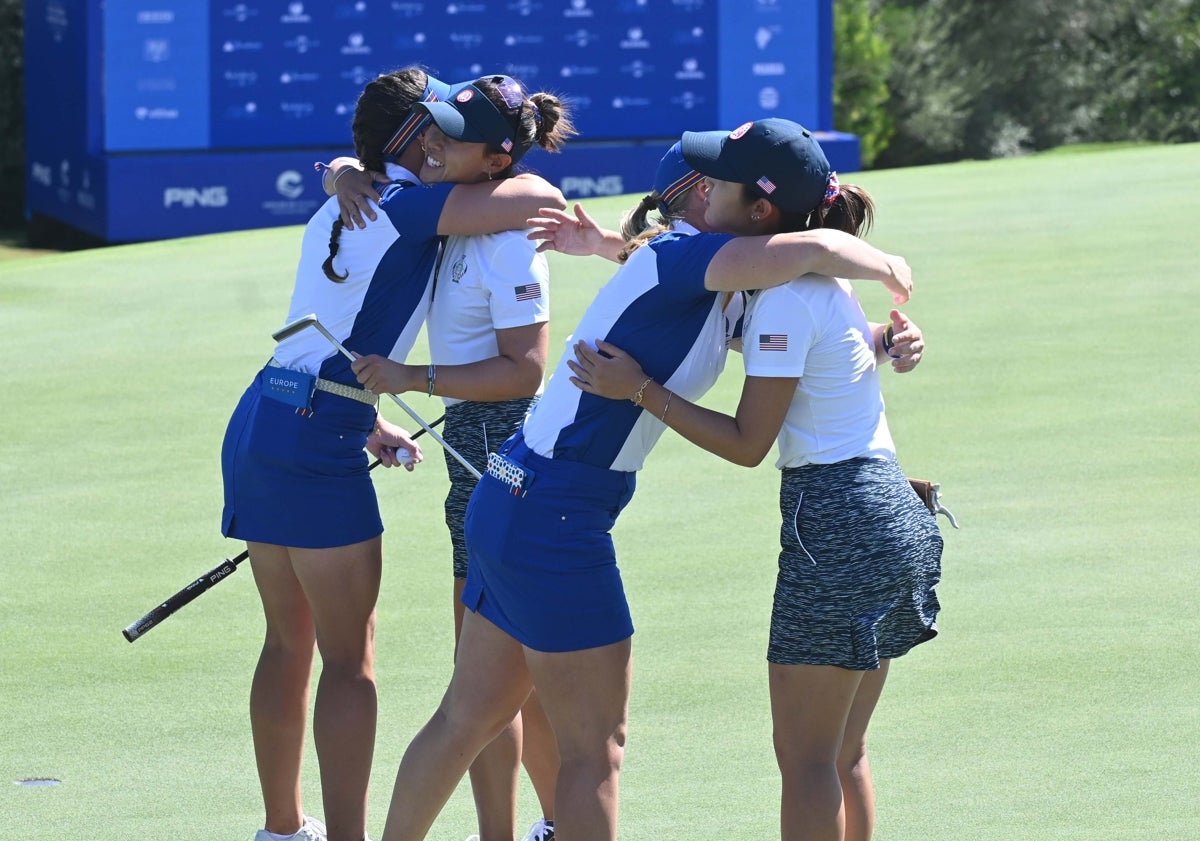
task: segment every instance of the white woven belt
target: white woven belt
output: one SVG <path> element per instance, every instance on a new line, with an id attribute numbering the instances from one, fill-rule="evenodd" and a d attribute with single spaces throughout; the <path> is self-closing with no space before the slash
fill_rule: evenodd
<path id="1" fill-rule="evenodd" d="M 373 406 L 378 404 L 378 396 L 369 390 L 353 387 L 337 382 L 317 377 L 315 385 L 316 390 L 322 391 L 340 396 Z M 271 367 L 285 367 L 272 357 L 267 364 Z"/>

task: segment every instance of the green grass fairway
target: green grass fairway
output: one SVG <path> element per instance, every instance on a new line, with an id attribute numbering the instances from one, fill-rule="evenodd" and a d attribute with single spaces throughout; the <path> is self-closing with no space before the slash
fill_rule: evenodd
<path id="1" fill-rule="evenodd" d="M 1200 546 L 1200 305 L 1196 304 L 1199 145 L 1127 148 L 846 176 L 872 189 L 881 210 L 871 241 L 910 259 L 918 288 L 906 310 L 927 332 L 928 357 L 913 375 L 883 377 L 892 429 L 908 473 L 938 480 L 963 529 L 946 526 L 940 638 L 897 662 L 871 731 L 881 839 L 895 841 L 1132 841 L 1192 838 L 1200 792 L 1200 672 L 1196 667 Z M 285 315 L 301 231 L 289 227 L 0 262 L 0 356 L 7 359 L 0 402 L 0 534 L 0 840 L 103 841 L 197 836 L 248 841 L 263 819 L 246 715 L 249 683 L 263 625 L 248 566 L 131 646 L 120 629 L 241 546 L 220 537 L 219 447 L 229 412 L 272 346 Z M 639 492 L 615 531 L 637 629 L 621 837 L 629 841 L 778 837 L 778 776 L 772 755 L 764 657 L 777 544 L 777 472 L 769 462 L 752 471 L 726 464 L 667 433 L 639 480 Z M 370 830 L 379 837 L 399 756 L 440 699 L 451 669 L 450 557 L 440 506 L 446 485 L 441 453 L 431 445 L 419 471 L 376 474 L 388 529 L 378 640 L 380 715 Z M 553 356 L 610 270 L 609 263 L 553 256 Z M 429 837 L 459 840 L 475 830 L 471 796 L 462 785 Z M 737 357 L 706 403 L 732 410 L 741 385 Z M 883 320 L 891 302 L 878 286 L 858 284 L 868 315 Z M 586 203 L 608 225 L 637 197 Z M 305 779 L 308 810 L 322 813 L 312 748 Z M 520 803 L 522 828 L 539 816 L 527 784 Z M 415 395 L 409 402 L 431 420 L 441 403 Z M 25 778 L 59 778 L 61 786 L 16 786 Z M 384 414 L 403 423 L 407 418 L 387 400 Z"/>

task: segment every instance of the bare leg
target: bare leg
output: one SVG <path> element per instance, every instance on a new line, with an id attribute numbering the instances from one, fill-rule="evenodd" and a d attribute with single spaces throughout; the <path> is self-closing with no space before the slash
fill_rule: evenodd
<path id="1" fill-rule="evenodd" d="M 782 777 L 781 834 L 783 841 L 843 841 L 845 825 L 842 790 L 838 770 L 838 759 L 849 713 L 863 674 L 831 666 L 793 665 L 768 665 L 775 750 Z"/>
<path id="2" fill-rule="evenodd" d="M 870 720 L 884 686 L 890 661 L 880 660 L 880 669 L 864 673 L 850 710 L 838 760 L 838 769 L 845 806 L 845 841 L 870 841 L 875 823 L 875 800 L 867 750 L 867 731 Z"/>
<path id="3" fill-rule="evenodd" d="M 483 749 L 470 767 L 469 772 L 479 828 L 480 841 L 513 841 L 516 826 L 518 777 L 521 759 L 521 718 L 519 713 L 492 742 Z M 465 608 L 460 599 L 465 583 L 465 579 L 454 579 L 454 601 L 456 654 Z"/>
<path id="4" fill-rule="evenodd" d="M 533 690 L 522 709 L 521 715 L 523 728 L 522 761 L 535 790 L 544 819 L 553 821 L 555 816 L 554 802 L 559 766 L 558 750 L 554 732 L 542 706 L 537 691 Z"/>
<path id="5" fill-rule="evenodd" d="M 465 614 L 453 676 L 437 711 L 412 741 L 401 759 L 382 841 L 421 841 L 475 758 L 513 718 L 529 694 L 530 684 L 521 645 L 476 613 Z"/>
<path id="6" fill-rule="evenodd" d="M 379 590 L 381 571 L 381 537 L 348 546 L 322 550 L 290 549 L 293 565 L 310 603 L 322 665 L 314 709 L 314 737 L 321 773 L 326 825 L 330 841 L 362 841 L 366 828 L 367 796 L 377 722 L 377 697 L 374 673 L 375 607 Z"/>
<path id="7" fill-rule="evenodd" d="M 617 834 L 619 778 L 626 738 L 631 666 L 631 645 L 628 639 L 608 646 L 565 653 L 549 653 L 526 650 L 526 658 L 540 701 L 556 736 L 560 758 L 555 807 L 555 834 L 573 841 L 614 841 Z"/>
<path id="8" fill-rule="evenodd" d="M 294 833 L 300 828 L 303 818 L 300 777 L 308 712 L 308 699 L 315 640 L 312 618 L 301 587 L 293 572 L 287 550 L 283 547 L 249 542 L 250 561 L 263 606 L 266 623 L 265 640 L 253 678 L 250 696 L 250 718 L 258 771 L 264 801 L 266 830 L 280 834 Z"/>

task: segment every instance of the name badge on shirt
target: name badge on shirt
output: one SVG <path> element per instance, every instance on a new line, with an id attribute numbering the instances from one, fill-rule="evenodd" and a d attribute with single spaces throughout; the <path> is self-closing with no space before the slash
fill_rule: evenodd
<path id="1" fill-rule="evenodd" d="M 309 411 L 316 384 L 316 377 L 312 374 L 281 368 L 270 367 L 265 370 L 263 378 L 263 395 L 305 411 Z"/>

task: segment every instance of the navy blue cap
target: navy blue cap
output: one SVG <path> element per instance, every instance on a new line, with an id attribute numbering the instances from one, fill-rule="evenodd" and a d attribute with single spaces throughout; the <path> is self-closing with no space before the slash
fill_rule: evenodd
<path id="1" fill-rule="evenodd" d="M 510 155 L 514 164 L 529 150 L 529 144 L 520 144 L 515 137 L 515 130 L 509 118 L 505 116 L 479 87 L 472 83 L 458 88 L 444 101 L 416 103 L 413 108 L 427 112 L 440 130 L 450 138 L 466 142 L 483 142 Z M 525 98 L 519 83 L 509 77 L 495 77 L 498 81 L 498 90 L 510 106 L 519 109 Z"/>
<path id="2" fill-rule="evenodd" d="M 658 165 L 654 179 L 653 188 L 660 198 L 659 209 L 664 216 L 669 214 L 668 206 L 677 197 L 701 181 L 704 176 L 692 168 L 683 157 L 680 142 L 676 142 L 664 155 Z"/>
<path id="3" fill-rule="evenodd" d="M 769 118 L 744 124 L 733 131 L 685 132 L 681 141 L 682 156 L 695 170 L 715 179 L 748 185 L 760 196 L 768 199 L 783 211 L 807 213 L 817 208 L 823 200 L 830 173 L 830 165 L 819 144 L 809 131 L 797 123 L 785 119 Z"/>

